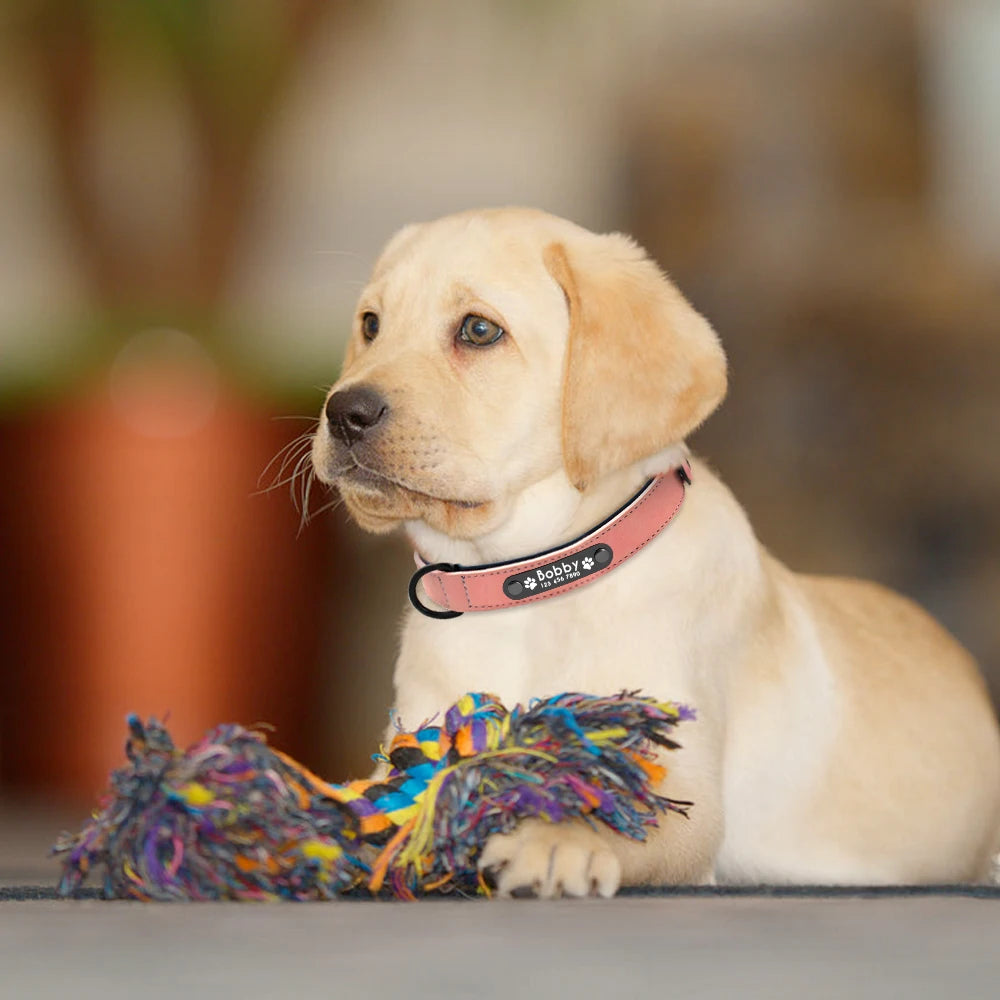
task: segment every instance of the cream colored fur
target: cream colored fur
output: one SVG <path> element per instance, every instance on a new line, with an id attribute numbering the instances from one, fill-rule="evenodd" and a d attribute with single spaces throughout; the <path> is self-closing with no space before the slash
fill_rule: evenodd
<path id="1" fill-rule="evenodd" d="M 678 731 L 683 748 L 667 757 L 666 794 L 695 801 L 689 820 L 669 815 L 644 845 L 579 826 L 530 822 L 488 844 L 482 862 L 495 870 L 501 894 L 527 888 L 541 895 L 613 894 L 619 885 L 698 882 L 919 883 L 985 879 L 1000 831 L 1000 740 L 991 704 L 976 666 L 958 643 L 914 604 L 872 583 L 795 575 L 762 549 L 737 501 L 702 461 L 693 461 L 693 485 L 675 522 L 649 546 L 597 584 L 530 606 L 436 622 L 408 609 L 395 676 L 395 706 L 405 726 L 416 726 L 468 690 L 491 690 L 510 704 L 571 689 L 599 693 L 631 688 L 695 705 L 699 719 Z M 457 215 L 404 230 L 387 246 L 362 297 L 344 371 L 333 391 L 364 384 L 381 391 L 390 407 L 386 419 L 351 450 L 322 427 L 315 438 L 314 463 L 321 478 L 338 484 L 355 519 L 371 531 L 402 527 L 427 560 L 474 564 L 522 556 L 567 541 L 608 516 L 657 469 L 672 468 L 687 453 L 682 439 L 717 406 L 725 392 L 725 359 L 713 331 L 633 242 L 616 234 L 601 237 L 538 211 L 507 209 Z M 477 349 L 455 339 L 463 316 L 485 315 L 507 332 L 497 344 Z M 377 312 L 382 328 L 371 344 L 361 338 L 360 316 Z"/>

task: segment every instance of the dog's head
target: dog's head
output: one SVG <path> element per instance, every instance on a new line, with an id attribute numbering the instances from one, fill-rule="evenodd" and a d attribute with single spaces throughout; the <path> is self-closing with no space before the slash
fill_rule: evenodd
<path id="1" fill-rule="evenodd" d="M 598 235 L 544 213 L 519 208 L 465 213 L 402 229 L 386 246 L 359 301 L 341 378 L 330 391 L 313 448 L 314 466 L 321 480 L 337 484 L 353 517 L 366 529 L 382 532 L 405 520 L 420 520 L 454 538 L 471 538 L 498 525 L 520 493 L 561 469 L 580 492 L 604 477 L 681 441 L 719 405 L 726 388 L 725 356 L 712 329 L 635 243 L 621 234 Z"/>

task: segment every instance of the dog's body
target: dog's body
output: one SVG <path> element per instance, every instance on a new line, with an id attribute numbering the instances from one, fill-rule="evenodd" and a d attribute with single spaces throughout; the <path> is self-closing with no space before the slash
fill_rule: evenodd
<path id="1" fill-rule="evenodd" d="M 642 845 L 584 827 L 528 823 L 488 844 L 483 856 L 504 894 L 526 887 L 542 895 L 610 893 L 620 884 L 732 881 L 883 883 L 965 881 L 987 878 L 1000 831 L 1000 735 L 983 681 L 966 652 L 919 608 L 872 583 L 794 575 L 759 546 L 740 506 L 706 466 L 696 460 L 683 508 L 665 532 L 598 582 L 527 606 L 439 621 L 408 612 L 395 678 L 397 712 L 406 725 L 417 725 L 469 690 L 491 690 L 510 704 L 571 689 L 599 693 L 633 688 L 695 706 L 699 718 L 679 731 L 683 748 L 669 757 L 665 793 L 696 802 L 689 820 L 669 816 Z M 717 406 L 725 390 L 725 361 L 712 331 L 641 252 L 621 236 L 596 236 L 539 212 L 505 210 L 456 216 L 404 231 L 390 243 L 360 301 L 358 325 L 313 452 L 320 477 L 338 483 L 356 520 L 373 531 L 402 524 L 426 560 L 471 565 L 523 557 L 579 536 L 615 510 L 653 474 L 678 466 L 687 454 L 682 439 Z"/>

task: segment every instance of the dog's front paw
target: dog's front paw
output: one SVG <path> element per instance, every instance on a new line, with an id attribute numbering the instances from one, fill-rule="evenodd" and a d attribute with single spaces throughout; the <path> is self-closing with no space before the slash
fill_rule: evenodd
<path id="1" fill-rule="evenodd" d="M 525 820 L 511 833 L 494 835 L 487 842 L 479 862 L 480 870 L 493 881 L 500 897 L 521 897 L 556 898 L 560 896 L 581 897 L 592 895 L 611 897 L 616 893 L 621 881 L 621 866 L 619 860 L 594 830 L 582 823 L 554 824 L 539 820 Z"/>

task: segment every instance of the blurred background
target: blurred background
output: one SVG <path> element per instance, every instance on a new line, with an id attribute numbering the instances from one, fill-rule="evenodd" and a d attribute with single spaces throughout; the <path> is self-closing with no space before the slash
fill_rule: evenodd
<path id="1" fill-rule="evenodd" d="M 275 743 L 332 779 L 363 774 L 388 714 L 398 625 L 412 561 L 402 540 L 364 537 L 314 488 L 304 524 L 300 456 L 327 387 L 335 380 L 356 295 L 381 244 L 402 224 L 477 205 L 534 204 L 595 229 L 633 232 L 719 330 L 731 361 L 731 397 L 693 441 L 743 501 L 763 541 L 796 569 L 871 576 L 920 600 L 970 646 L 1000 693 L 1000 309 L 1000 5 L 992 0 L 560 0 L 416 3 L 403 0 L 8 0 L 0 9 L 0 737 L 0 855 L 31 827 L 30 858 L 49 814 L 77 823 L 122 757 L 126 711 L 164 716 L 184 743 L 220 721 L 273 722 Z"/>

